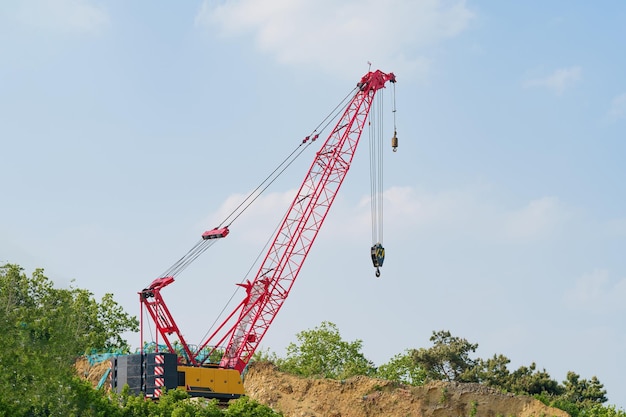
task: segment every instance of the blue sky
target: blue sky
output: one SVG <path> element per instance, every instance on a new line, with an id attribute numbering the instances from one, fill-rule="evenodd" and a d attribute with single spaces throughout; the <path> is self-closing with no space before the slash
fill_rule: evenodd
<path id="1" fill-rule="evenodd" d="M 596 375 L 608 391 L 609 403 L 626 408 L 626 256 L 626 167 L 626 57 L 620 51 L 626 35 L 626 3 L 608 0 L 600 7 L 584 1 L 506 2 L 381 0 L 375 1 L 209 1 L 173 2 L 69 0 L 33 0 L 0 4 L 0 189 L 0 261 L 21 264 L 28 273 L 40 266 L 57 284 L 88 288 L 98 297 L 110 291 L 129 312 L 139 314 L 138 292 L 186 252 L 206 229 L 212 228 L 286 156 L 343 98 L 373 63 L 373 67 L 397 74 L 396 98 L 399 151 L 385 155 L 385 262 L 381 278 L 375 279 L 369 256 L 371 242 L 367 146 L 361 146 L 345 183 L 289 297 L 261 345 L 280 354 L 297 333 L 331 320 L 346 340 L 362 339 L 364 355 L 379 365 L 410 348 L 429 347 L 432 331 L 445 330 L 479 345 L 476 356 L 486 358 L 500 353 L 511 359 L 510 371 L 533 362 L 561 382 L 569 369 L 588 379 Z M 163 293 L 189 341 L 199 342 L 255 259 L 314 158 L 312 149 L 234 225 L 228 238 L 215 245 Z M 138 335 L 128 335 L 136 346 Z"/>

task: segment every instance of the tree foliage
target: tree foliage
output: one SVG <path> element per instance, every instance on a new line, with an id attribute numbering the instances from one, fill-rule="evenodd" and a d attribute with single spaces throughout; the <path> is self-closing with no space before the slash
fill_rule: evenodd
<path id="1" fill-rule="evenodd" d="M 157 402 L 143 397 L 130 395 L 126 388 L 121 394 L 114 399 L 118 406 L 111 414 L 104 414 L 108 417 L 161 417 L 165 416 L 178 417 L 278 417 L 282 415 L 275 412 L 270 408 L 247 397 L 242 397 L 229 403 L 227 408 L 220 406 L 216 399 L 210 400 L 200 398 L 190 399 L 188 393 L 182 390 L 165 390 Z"/>
<path id="2" fill-rule="evenodd" d="M 377 376 L 405 383 L 425 382 L 429 380 L 442 380 L 462 382 L 475 382 L 491 386 L 507 392 L 533 396 L 547 404 L 564 410 L 574 417 L 594 415 L 616 417 L 626 417 L 625 411 L 601 406 L 607 401 L 606 390 L 595 376 L 589 380 L 581 379 L 579 375 L 573 372 L 568 372 L 566 380 L 561 384 L 551 377 L 545 369 L 539 370 L 534 362 L 527 366 L 522 366 L 511 372 L 508 368 L 510 361 L 506 356 L 500 354 L 488 359 L 472 359 L 469 354 L 475 352 L 478 346 L 464 339 L 452 336 L 449 331 L 434 332 L 430 339 L 433 343 L 433 347 L 409 350 L 403 355 L 397 355 L 388 363 L 378 368 Z"/>
<path id="3" fill-rule="evenodd" d="M 571 371 L 567 373 L 564 383 L 564 395 L 566 399 L 574 403 L 595 404 L 600 404 L 604 403 L 608 400 L 606 396 L 607 392 L 596 376 L 592 376 L 591 380 L 581 379 L 579 375 Z"/>
<path id="4" fill-rule="evenodd" d="M 427 378 L 426 371 L 421 368 L 415 361 L 411 350 L 407 350 L 405 353 L 395 355 L 389 362 L 378 367 L 375 375 L 379 378 L 399 382 L 404 384 L 418 386 L 423 384 Z"/>
<path id="5" fill-rule="evenodd" d="M 233 410 L 218 407 L 215 401 L 190 401 L 187 393 L 179 390 L 168 391 L 156 402 L 132 395 L 126 390 L 117 395 L 94 389 L 90 384 L 76 375 L 74 364 L 78 357 L 94 351 L 111 350 L 126 352 L 130 348 L 120 335 L 127 331 L 137 331 L 138 321 L 129 315 L 114 301 L 112 294 L 107 294 L 98 302 L 89 291 L 77 288 L 59 289 L 38 268 L 28 278 L 19 266 L 8 264 L 0 267 L 0 333 L 2 337 L 0 345 L 0 417 L 24 416 L 29 417 L 61 416 L 66 417 L 155 417 L 159 416 L 186 417 L 215 417 L 226 416 L 249 417 L 275 417 L 280 416 L 269 408 L 248 399 L 233 402 Z"/>
<path id="6" fill-rule="evenodd" d="M 402 354 L 395 355 L 389 362 L 378 367 L 375 372 L 371 372 L 371 362 L 362 368 L 361 375 L 368 375 L 411 385 L 420 385 L 431 380 L 438 380 L 481 383 L 508 392 L 524 395 L 531 395 L 547 404 L 564 410 L 574 417 L 578 417 L 591 415 L 601 417 L 626 417 L 625 411 L 601 405 L 608 400 L 603 386 L 595 376 L 589 380 L 581 379 L 579 375 L 572 372 L 568 372 L 566 381 L 561 384 L 552 378 L 545 369 L 538 369 L 535 362 L 509 372 L 510 359 L 500 353 L 488 359 L 472 358 L 471 354 L 478 348 L 478 344 L 471 343 L 465 339 L 453 336 L 449 331 L 433 332 L 430 340 L 433 344 L 431 348 L 409 349 Z M 346 377 L 346 373 L 330 371 L 337 357 L 365 359 L 360 355 L 361 341 L 357 341 L 351 350 L 347 348 L 350 344 L 343 342 L 334 324 L 324 321 L 321 326 L 311 331 L 305 331 L 298 334 L 300 345 L 292 344 L 288 347 L 288 355 L 286 359 L 279 358 L 274 354 L 264 353 L 263 357 L 273 361 L 280 366 L 282 370 L 305 376 L 321 376 L 338 379 Z"/>
<path id="7" fill-rule="evenodd" d="M 89 291 L 77 288 L 59 289 L 37 268 L 29 278 L 18 265 L 0 265 L 0 333 L 3 337 L 0 346 L 0 417 L 17 416 L 79 416 L 144 417 L 163 416 L 186 417 L 254 416 L 269 417 L 281 416 L 269 408 L 244 397 L 224 409 L 209 401 L 190 401 L 186 392 L 177 390 L 167 391 L 157 403 L 125 392 L 120 395 L 114 395 L 95 389 L 87 382 L 77 377 L 73 366 L 76 358 L 87 352 L 102 350 L 129 351 L 129 346 L 121 336 L 125 331 L 137 331 L 137 319 L 130 316 L 114 301 L 112 294 L 105 294 L 99 302 Z M 485 360 L 470 357 L 479 346 L 446 331 L 432 332 L 432 347 L 406 350 L 377 369 L 362 353 L 362 341 L 345 342 L 334 323 L 322 322 L 321 326 L 297 334 L 298 343 L 288 345 L 286 358 L 280 358 L 274 354 L 259 352 L 254 358 L 269 358 L 283 370 L 304 376 L 343 379 L 357 375 L 368 375 L 414 385 L 433 380 L 482 383 L 512 393 L 532 395 L 547 404 L 565 410 L 573 417 L 626 417 L 626 412 L 602 405 L 607 401 L 605 388 L 595 376 L 588 380 L 571 371 L 562 384 L 551 378 L 545 369 L 539 370 L 535 363 L 509 372 L 510 359 L 500 354 Z"/>
<path id="8" fill-rule="evenodd" d="M 530 366 L 522 366 L 511 373 L 506 366 L 511 362 L 508 358 L 502 355 L 495 355 L 491 358 L 486 360 L 480 359 L 476 361 L 475 373 L 479 382 L 511 393 L 531 395 L 538 395 L 542 394 L 550 396 L 557 396 L 563 394 L 564 388 L 556 380 L 552 379 L 545 369 L 538 370 L 536 364 L 532 362 Z"/>
<path id="9" fill-rule="evenodd" d="M 479 358 L 476 363 L 475 373 L 478 380 L 486 385 L 494 387 L 503 388 L 508 391 L 507 387 L 508 387 L 510 379 L 510 372 L 507 367 L 510 362 L 510 359 L 503 355 L 499 354 L 485 360 Z"/>
<path id="10" fill-rule="evenodd" d="M 232 402 L 224 412 L 224 417 L 277 417 L 281 415 L 270 408 L 255 401 L 250 399 L 249 397 L 240 397 L 240 398 Z"/>
<path id="11" fill-rule="evenodd" d="M 302 331 L 296 335 L 300 344 L 292 343 L 288 345 L 286 358 L 278 361 L 277 365 L 284 371 L 307 377 L 322 377 L 334 379 L 344 379 L 356 375 L 371 375 L 376 371 L 372 362 L 366 359 L 362 352 L 362 340 L 347 342 L 342 339 L 338 329 L 335 324 L 328 322 L 322 322 L 320 326 L 312 330 Z"/>
<path id="12" fill-rule="evenodd" d="M 290 344 L 287 350 L 287 358 L 283 359 L 274 354 L 264 353 L 256 357 L 273 361 L 284 371 L 300 375 L 340 379 L 355 375 L 367 375 L 411 385 L 420 385 L 433 380 L 481 383 L 509 393 L 533 396 L 546 404 L 565 410 L 574 417 L 590 416 L 607 417 L 626 417 L 624 411 L 601 405 L 607 401 L 606 390 L 595 376 L 588 380 L 573 372 L 568 372 L 566 380 L 561 384 L 550 376 L 545 369 L 538 369 L 535 363 L 509 371 L 510 359 L 501 354 L 485 359 L 470 357 L 478 349 L 478 344 L 471 343 L 466 339 L 454 336 L 448 330 L 433 331 L 430 341 L 434 344 L 430 348 L 408 349 L 403 353 L 395 355 L 388 363 L 382 365 L 373 371 L 373 365 L 361 355 L 362 344 L 360 340 L 350 343 L 343 341 L 334 323 L 324 322 L 317 328 L 297 334 L 299 344 Z"/>
<path id="13" fill-rule="evenodd" d="M 449 331 L 440 331 L 432 333 L 430 340 L 434 345 L 427 349 L 423 348 L 417 349 L 412 351 L 412 357 L 414 362 L 425 371 L 427 378 L 434 380 L 440 380 L 464 382 L 477 382 L 473 370 L 476 362 L 468 356 L 475 351 L 478 345 L 470 343 L 465 339 L 452 336 Z"/>
<path id="14" fill-rule="evenodd" d="M 552 379 L 545 369 L 538 370 L 534 361 L 529 367 L 522 366 L 510 374 L 508 380 L 508 384 L 504 387 L 507 391 L 517 393 L 533 395 L 542 394 L 557 396 L 563 394 L 563 388 L 556 380 Z"/>
<path id="15" fill-rule="evenodd" d="M 63 289 L 55 288 L 52 281 L 45 276 L 42 269 L 35 270 L 29 278 L 19 266 L 8 264 L 0 268 L 0 331 L 3 336 L 0 351 L 0 396 L 3 400 L 1 407 L 14 411 L 16 415 L 70 415 L 77 404 L 76 392 L 83 392 L 82 381 L 76 379 L 73 366 L 77 357 L 93 349 L 127 349 L 128 345 L 119 335 L 126 331 L 136 331 L 138 326 L 136 318 L 128 316 L 114 300 L 111 294 L 106 294 L 99 303 L 90 292 L 77 288 Z"/>

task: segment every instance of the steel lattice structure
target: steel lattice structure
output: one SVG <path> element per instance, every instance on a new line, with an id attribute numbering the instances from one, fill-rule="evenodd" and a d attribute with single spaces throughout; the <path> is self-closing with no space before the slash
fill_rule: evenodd
<path id="1" fill-rule="evenodd" d="M 154 321 L 158 332 L 163 338 L 170 351 L 175 351 L 169 339 L 172 332 L 176 334 L 189 363 L 198 366 L 207 360 L 206 348 L 226 345 L 220 367 L 234 369 L 242 372 L 256 350 L 287 297 L 317 236 L 350 167 L 368 116 L 376 92 L 388 82 L 395 83 L 395 75 L 378 70 L 368 72 L 357 84 L 356 93 L 349 102 L 336 125 L 317 153 L 306 176 L 285 217 L 254 279 L 244 284 L 238 284 L 245 288 L 246 296 L 214 332 L 196 349 L 191 349 L 184 338 L 160 295 L 160 290 L 175 279 L 170 276 L 156 279 L 149 287 L 140 292 L 140 299 Z M 205 232 L 203 239 L 223 237 L 228 234 L 228 228 Z"/>

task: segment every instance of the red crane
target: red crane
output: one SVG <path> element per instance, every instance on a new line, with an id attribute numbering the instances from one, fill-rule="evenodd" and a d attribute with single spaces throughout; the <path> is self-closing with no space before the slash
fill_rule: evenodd
<path id="1" fill-rule="evenodd" d="M 246 290 L 245 298 L 198 348 L 192 348 L 187 342 L 175 322 L 160 293 L 163 288 L 172 283 L 181 266 L 189 263 L 215 241 L 229 234 L 228 226 L 206 231 L 196 246 L 161 278 L 157 278 L 146 288 L 139 293 L 141 303 L 146 309 L 154 322 L 158 333 L 171 352 L 175 352 L 174 341 L 170 340 L 171 335 L 175 334 L 184 356 L 178 362 L 202 368 L 219 346 L 226 346 L 218 369 L 230 369 L 242 373 L 287 297 L 299 273 L 350 167 L 376 93 L 388 82 L 396 83 L 395 75 L 377 70 L 366 73 L 357 84 L 355 93 L 332 131 L 317 153 L 301 186 L 280 226 L 254 279 L 239 285 Z M 315 135 L 307 138 L 302 142 L 317 140 Z"/>

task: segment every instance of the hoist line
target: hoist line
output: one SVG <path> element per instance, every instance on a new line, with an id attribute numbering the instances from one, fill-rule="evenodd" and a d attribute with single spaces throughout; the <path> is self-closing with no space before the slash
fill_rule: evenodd
<path id="1" fill-rule="evenodd" d="M 317 130 L 325 121 L 326 123 L 322 129 L 322 131 L 326 129 L 331 122 L 337 118 L 339 114 L 339 110 L 345 108 L 344 104 L 348 99 L 352 100 L 352 99 L 357 92 L 358 87 L 354 87 L 340 102 L 326 117 L 318 126 Z"/>
<path id="2" fill-rule="evenodd" d="M 370 164 L 369 168 L 370 172 L 370 214 L 372 241 L 373 246 L 376 242 L 376 232 L 375 221 L 376 215 L 375 192 L 375 187 L 376 169 L 374 161 L 375 161 L 375 137 L 374 133 L 375 131 L 374 127 L 376 123 L 376 118 L 370 115 L 369 130 L 368 128 L 369 138 L 369 148 Z"/>
<path id="3" fill-rule="evenodd" d="M 150 340 L 156 343 L 156 339 L 153 334 L 151 325 L 150 320 L 147 320 L 147 325 L 148 331 L 150 335 Z M 147 308 L 144 304 L 143 306 L 142 304 L 140 313 L 143 317 L 143 313 L 144 314 L 148 315 Z M 141 345 L 141 349 L 145 348 Z M 143 337 L 142 339 L 142 344 L 143 342 Z M 156 330 L 155 328 L 155 332 L 156 334 Z M 158 345 L 157 348 L 158 350 Z"/>
<path id="4" fill-rule="evenodd" d="M 379 242 L 383 244 L 383 230 L 384 208 L 384 159 L 383 148 L 384 122 L 384 95 L 381 94 L 379 102 L 379 114 L 378 135 L 378 149 L 379 163 L 378 170 L 379 168 L 378 183 L 378 202 L 379 206 L 378 215 Z"/>
<path id="5" fill-rule="evenodd" d="M 218 240 L 214 239 L 200 239 L 189 251 L 161 275 L 162 277 L 169 276 L 175 277 L 181 272 Z"/>
<path id="6" fill-rule="evenodd" d="M 337 116 L 337 111 L 352 94 L 355 88 L 322 120 L 309 136 L 306 137 L 273 171 L 245 198 L 220 224 L 217 228 L 222 227 L 232 216 L 232 220 L 228 223 L 227 227 L 230 227 L 234 221 L 250 207 L 252 203 L 258 199 L 263 192 L 285 171 L 315 140 L 319 134 L 316 132 L 325 130 L 328 126 Z"/>
<path id="7" fill-rule="evenodd" d="M 393 84 L 392 99 L 393 107 L 392 111 L 393 115 L 394 133 L 395 133 L 397 129 L 396 126 L 396 86 L 394 82 Z"/>
<path id="8" fill-rule="evenodd" d="M 299 144 L 297 148 L 293 150 L 291 154 L 280 163 L 275 170 L 262 181 L 220 224 L 219 224 L 218 228 L 222 227 L 231 218 L 233 219 L 225 226 L 230 228 L 233 222 L 250 207 L 251 204 L 258 199 L 265 190 L 290 166 L 312 142 L 308 142 L 306 146 L 302 147 L 303 143 Z M 295 157 L 292 155 L 296 154 Z"/>
<path id="9" fill-rule="evenodd" d="M 229 221 L 226 227 L 230 227 L 236 219 L 240 217 L 261 195 L 269 186 L 275 182 L 278 178 L 317 138 L 321 132 L 325 130 L 332 121 L 337 118 L 338 111 L 348 99 L 352 97 L 356 87 L 351 90 L 331 112 L 319 123 L 312 133 L 299 143 L 296 147 L 247 197 L 219 224 L 218 228 L 220 228 L 228 221 Z M 203 253 L 219 239 L 200 239 L 189 251 L 162 274 L 161 277 L 170 276 L 175 277 L 185 269 Z"/>
<path id="10" fill-rule="evenodd" d="M 257 256 L 250 266 L 248 270 L 240 282 L 241 285 L 246 281 L 248 277 L 265 252 L 268 246 L 269 246 L 281 225 L 288 213 L 285 213 L 281 219 L 277 224 L 274 230 L 270 235 L 263 247 L 259 252 Z M 220 319 L 225 312 L 227 308 L 232 302 L 241 287 L 237 286 L 228 300 L 214 321 L 206 332 L 201 339 L 201 341 L 198 345 L 200 346 L 206 339 Z"/>
<path id="11" fill-rule="evenodd" d="M 345 102 L 352 99 L 357 88 L 353 88 L 341 101 L 318 125 L 312 132 L 323 132 L 339 115 L 339 110 L 343 108 Z M 276 225 L 275 229 L 270 235 L 263 247 L 259 252 L 257 256 L 240 282 L 240 283 L 244 283 L 265 252 L 268 246 L 269 246 L 288 213 L 286 212 Z M 201 339 L 203 341 L 206 339 L 227 309 L 240 289 L 238 285 L 214 321 Z M 308 145 L 312 144 L 313 141 L 308 141 Z M 312 133 L 308 138 L 313 137 Z M 255 191 L 259 189 L 259 185 Z M 201 341 L 198 345 L 202 345 Z"/>
<path id="12" fill-rule="evenodd" d="M 383 191 L 383 143 L 382 138 L 384 133 L 383 116 L 383 101 L 378 96 L 375 100 L 374 111 L 370 120 L 370 127 L 369 131 L 370 139 L 370 190 L 371 194 L 370 198 L 371 212 L 372 241 L 372 245 L 383 242 L 383 199 L 382 195 Z"/>

